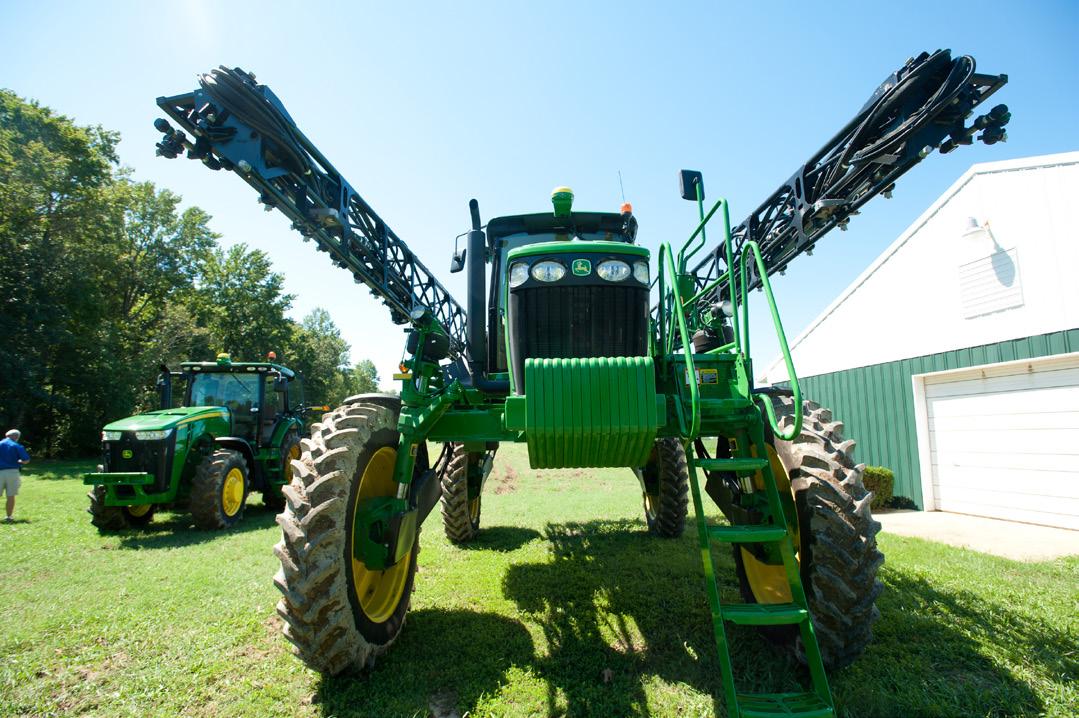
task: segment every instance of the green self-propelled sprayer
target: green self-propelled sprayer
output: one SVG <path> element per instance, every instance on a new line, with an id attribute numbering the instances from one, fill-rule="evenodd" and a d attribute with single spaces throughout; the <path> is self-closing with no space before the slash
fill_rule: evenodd
<path id="1" fill-rule="evenodd" d="M 966 124 L 974 109 L 1007 81 L 1006 76 L 975 74 L 973 59 L 941 51 L 912 58 L 880 86 L 855 118 L 733 231 L 724 199 L 707 206 L 700 172 L 681 172 L 681 196 L 698 204 L 698 224 L 682 247 L 660 246 L 656 263 L 636 241 L 638 224 L 628 204 L 618 213 L 576 212 L 568 187 L 555 190 L 553 212 L 494 218 L 484 226 L 474 199 L 465 247 L 453 252 L 451 272 L 467 270 L 467 308 L 462 307 L 296 126 L 274 93 L 242 70 L 221 68 L 201 77 L 199 90 L 157 100 L 179 128 L 160 118 L 159 155 L 200 159 L 208 168 L 230 170 L 254 188 L 264 206 L 282 211 L 302 235 L 386 303 L 395 322 L 409 326 L 399 394 L 354 396 L 313 425 L 285 493 L 277 584 L 285 635 L 306 664 L 327 674 L 368 665 L 393 642 L 402 627 L 415 580 L 419 527 L 440 500 L 445 532 L 454 541 L 468 541 L 479 529 L 483 486 L 499 442 L 526 442 L 532 467 L 626 467 L 640 481 L 647 525 L 658 537 L 681 535 L 692 499 L 727 706 L 731 715 L 834 715 L 824 665 L 843 666 L 863 652 L 871 636 L 881 561 L 862 473 L 830 412 L 802 399 L 768 279 L 877 194 L 890 194 L 896 180 L 933 151 L 947 152 L 976 138 L 990 144 L 1003 139 L 1008 110 L 1002 104 Z M 800 694 L 738 694 L 726 642 L 726 623 L 755 625 L 792 647 L 808 666 L 808 686 Z M 759 287 L 766 297 L 790 376 L 789 389 L 757 388 L 752 381 L 747 292 Z M 744 603 L 721 603 L 711 553 L 721 543 L 732 545 Z M 707 521 L 702 494 L 710 496 L 728 522 Z M 714 219 L 721 240 L 705 254 L 707 226 Z M 443 445 L 437 457 L 427 455 L 427 442 Z"/>

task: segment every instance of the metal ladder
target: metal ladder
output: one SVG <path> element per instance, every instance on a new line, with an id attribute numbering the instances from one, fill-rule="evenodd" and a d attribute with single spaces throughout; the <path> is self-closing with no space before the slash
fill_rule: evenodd
<path id="1" fill-rule="evenodd" d="M 803 718 L 827 718 L 835 715 L 827 678 L 813 628 L 794 550 L 792 529 L 787 523 L 770 463 L 766 453 L 762 419 L 748 420 L 747 433 L 752 445 L 739 449 L 740 457 L 701 459 L 687 451 L 691 490 L 711 616 L 729 715 L 733 718 L 762 718 L 768 716 L 799 716 Z M 795 693 L 751 694 L 737 693 L 724 623 L 755 626 L 798 625 L 811 680 L 809 690 Z M 713 547 L 715 543 L 732 544 L 774 544 L 779 548 L 791 593 L 791 602 L 771 604 L 753 603 L 723 604 L 714 568 Z M 752 476 L 760 472 L 771 513 L 778 521 L 772 524 L 709 526 L 706 519 L 698 479 L 697 469 L 735 473 L 739 476 Z"/>
<path id="2" fill-rule="evenodd" d="M 794 549 L 794 534 L 784 511 L 765 443 L 764 422 L 767 417 L 775 435 L 789 441 L 802 429 L 800 411 L 788 433 L 780 432 L 772 404 L 765 400 L 760 407 L 751 400 L 752 386 L 747 367 L 740 361 L 728 362 L 731 371 L 741 374 L 738 382 L 750 395 L 712 401 L 701 397 L 686 313 L 710 291 L 727 281 L 732 300 L 741 300 L 735 310 L 734 341 L 708 352 L 713 355 L 730 351 L 736 361 L 749 356 L 749 328 L 745 278 L 747 259 L 754 258 L 782 349 L 796 407 L 801 407 L 801 395 L 783 328 L 757 243 L 746 240 L 736 261 L 732 250 L 727 204 L 721 198 L 705 216 L 701 193 L 698 187 L 699 224 L 675 259 L 669 244 L 662 244 L 659 253 L 658 343 L 668 365 L 676 350 L 675 335 L 682 349 L 677 362 L 685 367 L 686 386 L 674 400 L 682 440 L 688 443 L 700 436 L 735 431 L 741 438 L 731 458 L 698 458 L 692 450 L 686 451 L 690 483 L 707 592 L 728 711 L 731 718 L 762 718 L 776 716 L 823 718 L 836 716 Z M 755 626 L 798 626 L 810 675 L 810 685 L 803 693 L 739 693 L 736 688 L 726 632 L 725 623 Z M 779 550 L 790 591 L 790 603 L 722 604 L 712 550 L 714 544 L 772 544 Z M 710 526 L 705 516 L 697 470 L 729 472 L 739 477 L 761 477 L 772 524 Z M 703 246 L 705 226 L 720 207 L 728 269 L 706 287 L 683 301 L 686 261 Z M 671 327 L 665 326 L 668 313 Z"/>

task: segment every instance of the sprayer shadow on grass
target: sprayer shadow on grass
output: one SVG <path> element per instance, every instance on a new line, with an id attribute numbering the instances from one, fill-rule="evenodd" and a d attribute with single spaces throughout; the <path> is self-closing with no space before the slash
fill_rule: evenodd
<path id="1" fill-rule="evenodd" d="M 471 551 L 484 551 L 507 552 L 515 551 L 531 541 L 543 538 L 542 534 L 531 528 L 508 526 L 484 526 L 471 541 L 455 545 L 460 549 Z"/>
<path id="2" fill-rule="evenodd" d="M 877 603 L 883 618 L 875 625 L 875 638 L 866 655 L 839 675 L 833 686 L 836 700 L 855 716 L 933 715 L 962 717 L 975 715 L 1044 716 L 1045 706 L 1036 691 L 987 656 L 986 646 L 992 646 L 991 653 L 1003 653 L 1011 665 L 1027 665 L 1048 677 L 1068 676 L 1079 681 L 1079 665 L 1073 659 L 1075 643 L 1064 630 L 995 604 L 966 590 L 936 588 L 915 573 L 885 565 L 880 574 L 885 589 Z"/>
<path id="3" fill-rule="evenodd" d="M 722 685 L 693 527 L 679 540 L 661 540 L 641 532 L 639 521 L 593 521 L 584 523 L 548 524 L 545 534 L 552 546 L 552 561 L 510 566 L 504 581 L 504 594 L 541 626 L 549 646 L 548 655 L 539 657 L 533 670 L 548 683 L 547 712 L 572 715 L 650 715 L 644 686 L 656 677 L 669 684 L 685 684 L 712 698 L 711 708 L 719 715 L 724 715 Z M 983 631 L 996 631 L 995 623 L 1032 630 L 1015 617 L 978 607 L 974 597 L 942 593 L 901 573 L 889 573 L 878 634 L 868 653 L 851 667 L 829 674 L 838 703 L 845 715 L 996 715 L 1005 706 L 1029 707 L 1036 713 L 1040 702 L 1032 690 L 982 654 L 976 642 L 951 620 L 958 615 L 964 627 L 981 626 Z M 808 683 L 805 669 L 785 652 L 770 645 L 752 629 L 728 625 L 728 639 L 739 692 L 800 691 Z M 739 602 L 731 552 L 718 550 L 716 566 L 724 601 Z M 878 674 L 870 681 L 879 694 L 865 692 L 865 674 L 875 675 L 897 650 L 920 659 L 890 667 L 904 674 L 900 682 L 881 681 Z M 902 608 L 902 601 L 954 604 L 947 621 L 935 616 L 913 616 Z M 1048 641 L 1042 655 L 1063 655 L 1062 637 L 1035 631 L 1027 637 L 1013 636 L 1031 648 L 1034 641 Z M 980 696 L 960 693 L 941 677 L 960 665 L 968 685 L 990 691 Z M 928 633 L 935 637 L 931 643 L 918 639 Z"/>
<path id="4" fill-rule="evenodd" d="M 497 693 L 512 666 L 530 666 L 534 660 L 534 649 L 530 634 L 520 622 L 497 614 L 457 610 L 421 609 L 409 613 L 405 628 L 388 653 L 378 659 L 374 668 L 363 674 L 320 679 L 316 695 L 322 715 L 341 718 L 366 716 L 428 716 L 434 697 L 444 711 L 455 708 L 459 716 L 474 711 L 481 698 Z"/>
<path id="5" fill-rule="evenodd" d="M 119 536 L 121 549 L 151 549 L 174 548 L 200 544 L 237 534 L 263 530 L 275 526 L 276 512 L 259 505 L 246 506 L 244 517 L 236 524 L 228 529 L 216 530 L 203 530 L 195 527 L 190 514 L 185 512 L 166 512 L 156 515 L 151 523 L 141 528 L 133 527 L 122 531 L 105 533 L 104 536 Z"/>

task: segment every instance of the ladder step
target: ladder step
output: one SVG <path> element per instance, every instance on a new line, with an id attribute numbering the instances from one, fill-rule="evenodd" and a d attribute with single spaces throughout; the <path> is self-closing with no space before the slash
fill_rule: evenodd
<path id="1" fill-rule="evenodd" d="M 740 714 L 745 718 L 771 718 L 775 716 L 806 718 L 832 718 L 835 714 L 833 708 L 814 693 L 789 693 L 785 694 L 738 694 L 737 699 Z"/>
<path id="2" fill-rule="evenodd" d="M 721 607 L 722 616 L 726 620 L 739 625 L 767 626 L 774 625 L 788 625 L 800 623 L 808 618 L 807 610 L 795 604 L 788 603 L 780 604 L 756 604 L 747 604 L 726 605 Z"/>
<path id="3" fill-rule="evenodd" d="M 707 471 L 729 471 L 739 473 L 748 473 L 755 472 L 769 465 L 768 459 L 762 458 L 735 458 L 731 459 L 715 458 L 713 459 L 695 459 L 695 465 Z"/>
<path id="4" fill-rule="evenodd" d="M 787 531 L 783 526 L 763 525 L 737 525 L 735 526 L 712 526 L 708 528 L 709 535 L 712 539 L 728 543 L 763 543 L 779 541 L 787 536 Z"/>

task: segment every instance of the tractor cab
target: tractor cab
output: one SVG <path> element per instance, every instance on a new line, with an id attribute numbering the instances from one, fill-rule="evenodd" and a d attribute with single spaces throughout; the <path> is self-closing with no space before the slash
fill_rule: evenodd
<path id="1" fill-rule="evenodd" d="M 225 407 L 229 412 L 232 436 L 243 439 L 253 446 L 267 446 L 273 443 L 278 424 L 302 412 L 302 381 L 292 370 L 271 362 L 232 362 L 228 355 L 222 353 L 215 362 L 187 362 L 182 364 L 180 375 L 187 379 L 183 405 L 187 407 Z"/>

